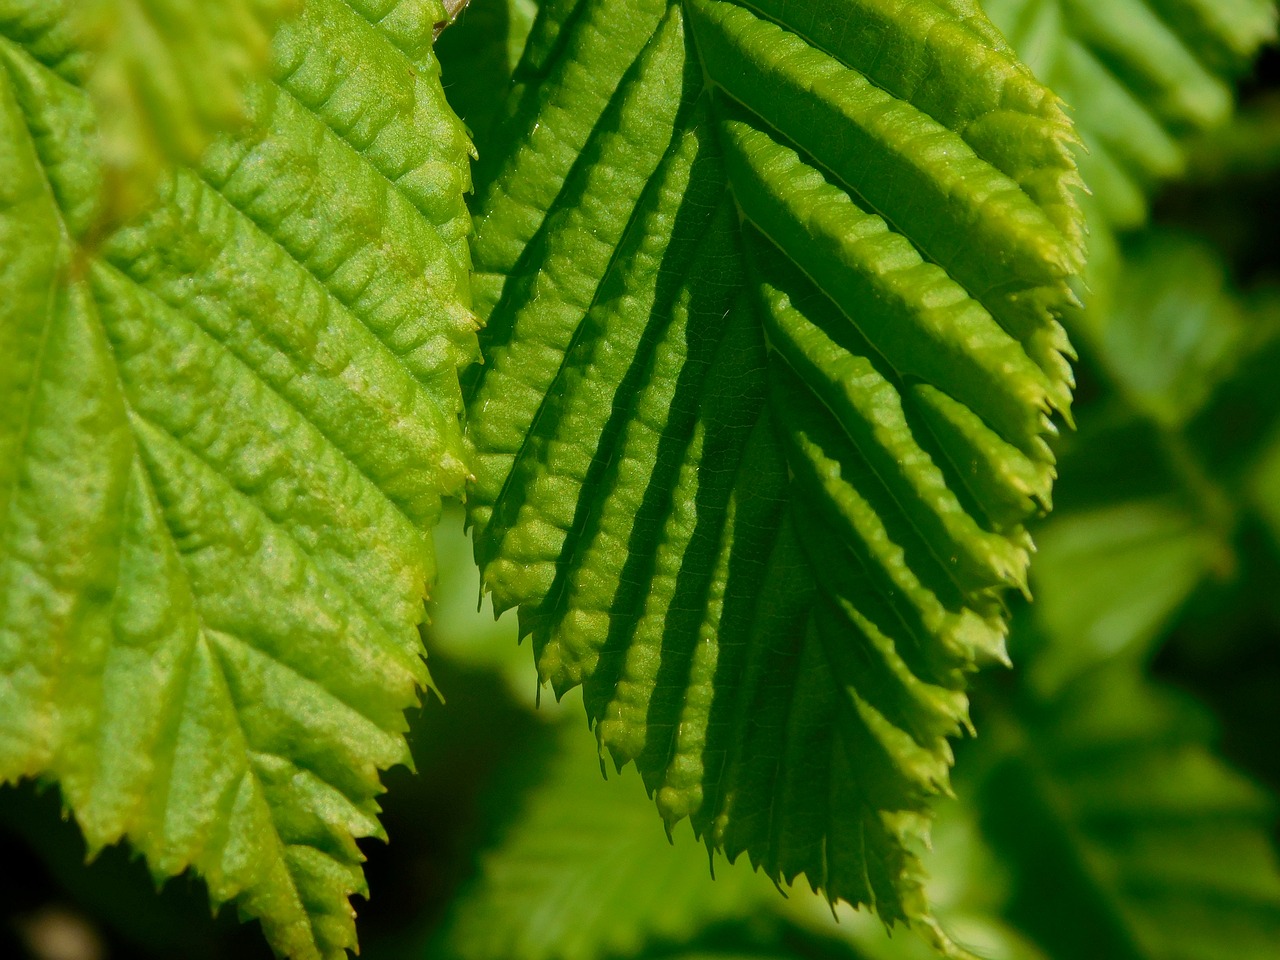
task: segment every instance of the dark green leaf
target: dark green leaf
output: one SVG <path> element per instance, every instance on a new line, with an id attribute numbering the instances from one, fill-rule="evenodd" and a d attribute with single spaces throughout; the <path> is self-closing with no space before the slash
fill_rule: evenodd
<path id="1" fill-rule="evenodd" d="M 1005 589 L 1024 587 L 1030 544 L 1021 523 L 1050 501 L 1052 414 L 1069 405 L 1068 345 L 1057 321 L 1081 258 L 1071 131 L 1055 99 L 1020 66 L 972 3 L 844 1 L 807 4 L 582 0 L 543 8 L 517 70 L 512 113 L 481 163 L 474 251 L 488 340 L 469 406 L 477 456 L 470 504 L 485 581 L 499 610 L 517 606 L 543 676 L 559 693 L 580 683 L 600 741 L 619 764 L 634 760 L 669 826 L 687 816 L 707 843 L 789 882 L 801 873 L 835 898 L 874 904 L 885 918 L 927 918 L 916 861 L 931 798 L 946 793 L 951 737 L 966 728 L 965 676 L 980 663 L 1003 659 Z"/>

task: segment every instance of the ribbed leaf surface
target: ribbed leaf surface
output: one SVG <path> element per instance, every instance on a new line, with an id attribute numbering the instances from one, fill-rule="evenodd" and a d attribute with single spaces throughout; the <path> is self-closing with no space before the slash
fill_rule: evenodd
<path id="1" fill-rule="evenodd" d="M 417 629 L 432 563 L 426 529 L 463 477 L 457 369 L 476 353 L 466 278 L 467 137 L 446 107 L 430 45 L 437 4 L 309 1 L 301 19 L 281 27 L 272 51 L 272 81 L 247 88 L 248 129 L 215 143 L 198 166 L 171 171 L 147 214 L 107 237 L 85 235 L 99 224 L 108 176 L 86 83 L 94 58 L 81 49 L 66 5 L 16 0 L 0 7 L 0 593 L 0 782 L 35 776 L 58 783 L 92 850 L 127 837 L 161 878 L 194 866 L 217 902 L 235 898 L 283 955 L 337 958 L 356 942 L 348 896 L 364 889 L 355 837 L 378 836 L 379 769 L 408 760 L 402 713 L 427 681 Z"/>
<path id="2" fill-rule="evenodd" d="M 1088 151 L 1081 155 L 1081 170 L 1107 222 L 1121 229 L 1140 225 L 1147 215 L 1147 194 L 1154 183 L 1180 174 L 1186 164 L 1183 142 L 1187 134 L 1213 128 L 1227 120 L 1233 105 L 1232 76 L 1242 71 L 1265 42 L 1275 38 L 1277 8 L 1272 0 L 1052 0 L 983 0 L 983 7 L 1038 76 L 1068 102 Z"/>
<path id="3" fill-rule="evenodd" d="M 914 859 L 930 798 L 948 789 L 949 737 L 966 726 L 965 676 L 981 662 L 1003 659 L 1003 591 L 1024 586 L 1030 544 L 1021 522 L 1050 501 L 1052 414 L 1069 405 L 1068 347 L 1056 319 L 1080 260 L 1070 130 L 1055 99 L 1017 63 L 973 4 L 855 0 L 741 4 L 719 0 L 587 0 L 544 7 L 516 73 L 515 106 L 484 167 L 473 250 L 488 323 L 486 364 L 477 374 L 469 406 L 476 457 L 470 508 L 485 580 L 500 610 L 518 605 L 542 675 L 559 693 L 580 683 L 599 738 L 619 764 L 634 760 L 669 825 L 687 816 L 707 842 L 789 881 L 801 873 L 835 898 L 875 905 L 886 919 L 926 916 Z"/>

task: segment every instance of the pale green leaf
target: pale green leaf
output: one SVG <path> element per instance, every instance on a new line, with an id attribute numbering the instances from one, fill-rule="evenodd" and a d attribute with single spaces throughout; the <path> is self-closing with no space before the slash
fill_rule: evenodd
<path id="1" fill-rule="evenodd" d="M 282 17 L 297 12 L 299 0 L 224 0 L 215 4 L 192 0 L 55 0 L 39 5 L 10 0 L 0 7 L 7 35 L 37 53 L 56 58 L 59 72 L 87 91 L 95 102 L 98 158 L 108 185 L 103 200 L 103 220 L 109 223 L 136 213 L 153 195 L 165 167 L 172 162 L 194 163 L 217 134 L 247 122 L 246 86 L 267 74 L 272 26 Z"/>
<path id="2" fill-rule="evenodd" d="M 118 231 L 85 244 L 110 197 L 96 104 L 86 86 L 96 61 L 60 5 L 14 0 L 0 10 L 0 567 L 0 782 L 35 776 L 58 784 L 92 851 L 124 838 L 141 851 L 158 879 L 194 867 L 217 903 L 231 899 L 261 922 L 274 948 L 291 957 L 340 957 L 355 941 L 349 895 L 365 890 L 355 838 L 378 836 L 379 770 L 408 760 L 402 713 L 428 681 L 418 630 L 432 565 L 427 529 L 464 476 L 457 369 L 475 356 L 467 279 L 467 137 L 445 102 L 430 45 L 437 4 L 313 0 L 274 37 L 270 81 L 246 88 L 247 126 L 214 142 L 198 163 L 166 172 L 155 205 Z"/>
<path id="3" fill-rule="evenodd" d="M 916 858 L 932 798 L 947 792 L 951 737 L 966 728 L 965 676 L 983 662 L 1003 659 L 1004 591 L 1024 586 L 1030 546 L 1022 521 L 1047 506 L 1054 471 L 1047 441 L 1071 397 L 1066 338 L 1057 322 L 1081 259 L 1071 132 L 1054 96 L 1034 80 L 971 3 L 816 0 L 807 4 L 587 0 L 544 6 L 516 71 L 511 113 L 482 158 L 473 250 L 488 346 L 469 403 L 476 479 L 469 492 L 484 580 L 499 610 L 518 606 L 542 675 L 559 693 L 580 683 L 600 742 L 618 764 L 635 761 L 669 826 L 688 816 L 707 843 L 789 882 L 801 873 L 832 897 L 875 906 L 887 920 L 927 917 Z"/>

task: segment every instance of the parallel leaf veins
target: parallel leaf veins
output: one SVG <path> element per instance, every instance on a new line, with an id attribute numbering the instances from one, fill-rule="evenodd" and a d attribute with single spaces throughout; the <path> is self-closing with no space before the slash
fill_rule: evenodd
<path id="1" fill-rule="evenodd" d="M 1003 592 L 1025 587 L 1030 544 L 1022 522 L 1049 505 L 1054 468 L 1047 440 L 1070 401 L 1069 347 L 1057 319 L 1082 260 L 1072 133 L 1056 99 L 1023 68 L 970 1 L 581 0 L 544 6 L 516 75 L 515 105 L 492 155 L 482 160 L 473 249 L 488 337 L 469 400 L 476 469 L 470 499 L 485 582 L 499 608 L 518 607 L 542 675 L 559 693 L 580 683 L 599 739 L 618 764 L 635 761 L 669 826 L 688 816 L 707 843 L 790 882 L 801 873 L 834 898 L 874 905 L 885 919 L 928 919 L 915 852 L 925 833 L 930 799 L 948 790 L 949 738 L 967 727 L 966 674 L 1004 656 Z"/>

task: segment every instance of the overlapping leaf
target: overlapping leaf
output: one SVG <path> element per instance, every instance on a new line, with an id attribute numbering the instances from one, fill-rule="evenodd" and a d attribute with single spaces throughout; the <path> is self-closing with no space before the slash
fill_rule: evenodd
<path id="1" fill-rule="evenodd" d="M 245 84 L 266 72 L 272 24 L 300 7 L 297 0 L 227 0 L 214 4 L 186 0 L 57 0 L 48 4 L 42 16 L 55 33 L 70 34 L 83 68 L 76 73 L 97 104 L 99 152 L 109 189 L 104 195 L 103 218 L 109 222 L 136 212 L 149 199 L 168 162 L 195 163 L 217 133 L 246 122 Z"/>
<path id="2" fill-rule="evenodd" d="M 1260 47 L 1276 36 L 1275 0 L 1114 0 L 1105 4 L 1082 0 L 982 0 L 984 8 L 1035 73 L 1070 105 L 1087 150 L 1081 157 L 1081 171 L 1097 202 L 1102 221 L 1118 229 L 1134 228 L 1146 220 L 1148 191 L 1158 182 L 1181 174 L 1186 164 L 1186 136 L 1221 125 L 1230 115 L 1234 99 L 1231 79 L 1246 69 Z"/>
<path id="3" fill-rule="evenodd" d="M 836 899 L 875 904 L 884 918 L 926 917 L 915 858 L 930 798 L 946 790 L 952 736 L 966 726 L 965 675 L 981 662 L 1003 658 L 1003 591 L 1023 586 L 1030 544 L 1021 522 L 1050 501 L 1052 414 L 1069 404 L 1068 346 L 1056 318 L 1081 259 L 1070 129 L 1055 98 L 1020 66 L 972 3 L 834 1 L 809 4 L 584 0 L 544 7 L 518 67 L 511 115 L 483 161 L 473 249 L 489 334 L 469 405 L 476 457 L 470 508 L 486 584 L 500 609 L 518 606 L 542 675 L 559 692 L 580 683 L 600 741 L 619 763 L 635 760 L 669 825 L 687 816 L 707 842 L 789 881 L 801 873 Z"/>
<path id="4" fill-rule="evenodd" d="M 58 783 L 92 850 L 127 837 L 161 878 L 194 866 L 213 896 L 259 918 L 277 951 L 295 957 L 338 957 L 355 942 L 349 895 L 364 889 L 355 837 L 378 836 L 379 769 L 407 760 L 402 713 L 427 681 L 417 629 L 432 562 L 426 529 L 463 476 L 456 367 L 471 360 L 476 345 L 467 289 L 467 137 L 445 104 L 430 44 L 438 3 L 313 0 L 274 39 L 271 78 L 244 91 L 248 125 L 216 142 L 197 165 L 168 172 L 153 208 L 118 231 L 85 244 L 112 199 L 94 103 L 85 89 L 96 63 L 67 4 L 15 0 L 0 7 L 0 531 L 0 781 L 37 776 Z M 187 135 L 164 110 L 150 116 L 180 140 Z M 219 31 L 170 51 L 176 63 Z"/>

